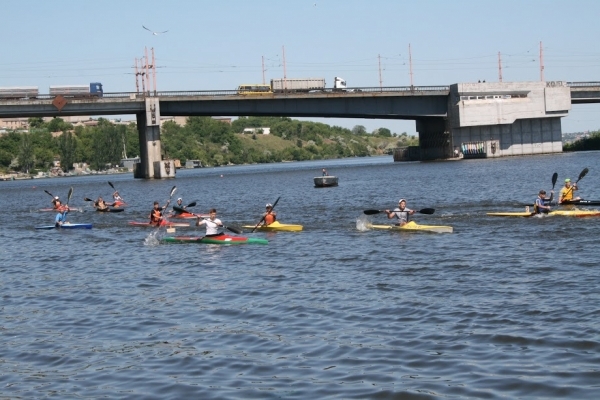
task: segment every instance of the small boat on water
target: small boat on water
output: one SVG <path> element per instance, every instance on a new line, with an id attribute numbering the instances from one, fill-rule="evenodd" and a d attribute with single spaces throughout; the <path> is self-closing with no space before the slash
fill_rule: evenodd
<path id="1" fill-rule="evenodd" d="M 251 230 L 256 228 L 256 231 L 281 231 L 294 232 L 298 232 L 303 230 L 303 226 L 294 224 L 283 224 L 278 221 L 276 221 L 269 225 L 263 225 L 256 227 L 256 225 L 252 226 L 253 225 L 247 225 L 241 226 L 246 229 L 251 229 Z"/>
<path id="2" fill-rule="evenodd" d="M 324 175 L 326 176 L 315 177 L 313 178 L 315 187 L 331 187 L 338 186 L 338 177 L 334 176 Z"/>
<path id="3" fill-rule="evenodd" d="M 225 234 L 221 234 L 213 236 L 196 237 L 190 236 L 178 236 L 166 237 L 161 240 L 165 243 L 174 243 L 183 244 L 187 243 L 204 244 L 234 245 L 247 244 L 268 244 L 268 240 L 260 238 L 236 236 Z"/>
<path id="4" fill-rule="evenodd" d="M 582 217 L 593 217 L 600 216 L 600 211 L 596 210 L 557 210 L 555 211 L 551 211 L 546 214 L 538 214 L 541 216 L 555 216 Z M 485 213 L 489 216 L 510 217 L 532 217 L 536 215 L 534 212 L 529 212 L 525 211 L 523 212 L 491 212 Z"/>
<path id="5" fill-rule="evenodd" d="M 96 211 L 99 212 L 122 212 L 126 209 L 122 208 L 108 208 L 102 209 L 96 208 Z"/>
<path id="6" fill-rule="evenodd" d="M 189 227 L 190 225 L 189 223 L 183 222 L 172 222 L 167 220 L 163 220 L 159 225 L 159 227 L 165 227 L 169 228 L 174 227 Z M 130 221 L 129 220 L 128 225 L 132 226 L 145 227 L 157 227 L 157 225 L 155 224 L 151 224 L 150 222 L 146 221 Z"/>
<path id="7" fill-rule="evenodd" d="M 396 225 L 380 225 L 368 224 L 367 227 L 371 229 L 377 229 L 392 230 L 412 232 L 423 232 L 446 233 L 453 233 L 453 227 L 449 226 L 422 225 L 418 224 L 413 221 L 410 221 L 404 225 L 400 226 Z"/>
<path id="8" fill-rule="evenodd" d="M 64 223 L 64 224 L 58 227 L 54 225 L 41 226 L 35 227 L 35 229 L 40 230 L 62 229 L 92 229 L 92 224 L 90 223 Z"/>

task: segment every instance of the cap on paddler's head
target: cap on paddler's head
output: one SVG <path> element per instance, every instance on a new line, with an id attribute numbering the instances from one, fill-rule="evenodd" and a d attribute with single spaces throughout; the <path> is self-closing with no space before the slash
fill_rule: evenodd
<path id="1" fill-rule="evenodd" d="M 182 198 L 178 198 L 177 201 L 182 201 Z"/>
<path id="2" fill-rule="evenodd" d="M 272 208 L 272 204 L 271 203 L 267 203 L 266 206 L 266 208 Z"/>
<path id="3" fill-rule="evenodd" d="M 57 196 L 54 197 L 55 200 L 59 200 L 59 197 Z"/>
<path id="4" fill-rule="evenodd" d="M 546 191 L 542 189 L 542 190 L 539 191 L 539 194 L 546 194 Z"/>
<path id="5" fill-rule="evenodd" d="M 406 200 L 402 198 L 403 199 L 400 199 L 398 203 L 405 202 L 406 202 Z"/>
<path id="6" fill-rule="evenodd" d="M 570 178 L 566 178 L 565 181 L 565 182 L 569 182 L 572 180 Z"/>

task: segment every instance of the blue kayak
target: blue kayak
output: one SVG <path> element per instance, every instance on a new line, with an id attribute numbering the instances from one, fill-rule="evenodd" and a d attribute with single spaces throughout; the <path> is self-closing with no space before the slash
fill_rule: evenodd
<path id="1" fill-rule="evenodd" d="M 67 223 L 62 225 L 62 226 L 58 228 L 54 225 L 42 226 L 35 227 L 35 229 L 47 230 L 54 229 L 92 229 L 92 225 L 91 223 L 83 224 L 85 223 L 73 224 Z"/>

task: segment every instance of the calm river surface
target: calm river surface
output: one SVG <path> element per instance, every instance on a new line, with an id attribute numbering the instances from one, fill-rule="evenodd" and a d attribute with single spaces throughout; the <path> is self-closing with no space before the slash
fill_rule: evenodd
<path id="1" fill-rule="evenodd" d="M 0 398 L 258 398 L 348 398 L 407 399 L 466 398 L 600 398 L 600 218 L 502 218 L 485 216 L 490 211 L 522 211 L 525 203 L 533 203 L 539 189 L 550 190 L 553 171 L 559 174 L 557 193 L 566 177 L 575 180 L 585 166 L 590 171 L 580 184 L 579 196 L 600 201 L 600 152 L 591 152 L 501 159 L 397 164 L 387 157 L 181 170 L 173 180 L 136 180 L 129 174 L 0 182 L 0 202 L 4 211 L 0 236 Z M 282 196 L 276 207 L 280 222 L 305 225 L 301 233 L 248 233 L 244 235 L 267 238 L 270 244 L 238 246 L 159 244 L 164 229 L 130 227 L 126 222 L 146 219 L 154 200 L 165 203 L 174 184 L 186 204 L 197 200 L 197 213 L 216 207 L 225 225 L 256 224 L 266 204 Z M 411 208 L 435 207 L 434 215 L 415 214 L 414 220 L 422 224 L 454 226 L 453 234 L 412 233 L 362 230 L 365 209 L 393 208 L 402 196 Z M 36 211 L 51 204 L 46 190 L 65 199 L 70 185 L 75 189 L 70 205 L 85 208 L 69 214 L 71 222 L 94 223 L 93 230 L 37 231 L 33 227 L 53 223 L 54 213 Z M 82 197 L 111 196 L 110 180 L 130 205 L 122 214 L 95 213 Z M 339 178 L 339 187 L 314 189 L 313 179 L 323 167 Z M 194 228 L 177 228 L 177 234 L 202 234 Z M 385 215 L 373 215 L 371 222 L 386 223 Z"/>

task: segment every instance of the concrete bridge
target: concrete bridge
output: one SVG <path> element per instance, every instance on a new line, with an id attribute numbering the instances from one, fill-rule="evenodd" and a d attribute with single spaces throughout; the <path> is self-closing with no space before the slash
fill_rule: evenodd
<path id="1" fill-rule="evenodd" d="M 0 118 L 135 114 L 139 133 L 141 162 L 134 174 L 140 178 L 158 178 L 175 176 L 173 161 L 161 159 L 160 132 L 160 116 L 266 116 L 392 119 L 415 120 L 420 144 L 417 149 L 398 149 L 394 160 L 427 160 L 452 158 L 457 151 L 466 158 L 504 156 L 562 152 L 562 133 L 560 119 L 568 114 L 572 104 L 600 102 L 600 82 L 552 82 L 465 83 L 446 86 L 427 86 L 349 89 L 345 91 L 324 91 L 312 93 L 276 94 L 257 96 L 239 95 L 237 91 L 194 91 L 146 93 L 106 93 L 100 98 L 67 98 L 65 103 L 58 102 L 52 95 L 40 95 L 36 99 L 0 100 Z"/>

